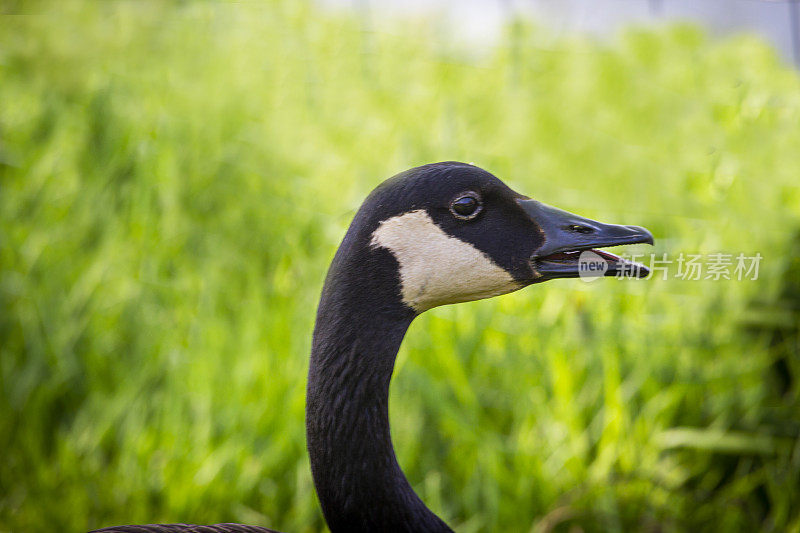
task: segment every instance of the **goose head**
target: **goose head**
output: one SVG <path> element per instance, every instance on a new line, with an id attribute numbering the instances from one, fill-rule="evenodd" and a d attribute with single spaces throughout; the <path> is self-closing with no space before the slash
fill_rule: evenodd
<path id="1" fill-rule="evenodd" d="M 546 280 L 579 276 L 581 251 L 593 250 L 609 276 L 634 265 L 598 247 L 654 241 L 651 234 L 642 227 L 604 224 L 562 211 L 516 192 L 487 171 L 465 163 L 443 162 L 410 169 L 380 184 L 359 208 L 332 262 L 322 292 L 312 344 L 306 408 L 307 443 L 317 493 L 331 531 L 451 531 L 416 495 L 398 465 L 391 442 L 388 413 L 388 392 L 397 352 L 408 327 L 417 315 L 433 307 L 501 295 Z M 635 275 L 647 275 L 642 266 Z"/>
<path id="2" fill-rule="evenodd" d="M 397 279 L 402 302 L 418 313 L 437 306 L 486 298 L 508 293 L 532 284 L 558 278 L 578 277 L 580 273 L 582 252 L 590 250 L 594 260 L 606 262 L 600 270 L 605 276 L 615 276 L 623 271 L 632 276 L 644 277 L 649 273 L 645 267 L 598 248 L 635 243 L 653 243 L 652 234 L 643 227 L 601 223 L 550 206 L 514 191 L 491 173 L 472 165 L 456 162 L 441 162 L 411 169 L 385 181 L 367 198 L 355 220 L 358 226 L 369 228 L 368 240 L 370 249 L 387 250 L 396 261 Z"/>

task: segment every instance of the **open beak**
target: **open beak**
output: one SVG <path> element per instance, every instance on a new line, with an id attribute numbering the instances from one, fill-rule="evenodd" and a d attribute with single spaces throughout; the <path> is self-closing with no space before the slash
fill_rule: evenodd
<path id="1" fill-rule="evenodd" d="M 638 243 L 654 244 L 653 235 L 643 227 L 600 223 L 547 205 L 532 199 L 518 199 L 518 203 L 530 217 L 541 229 L 545 239 L 543 245 L 535 251 L 531 259 L 532 267 L 542 277 L 541 281 L 557 278 L 568 278 L 582 276 L 609 276 L 646 277 L 650 272 L 644 265 L 626 260 L 610 252 L 598 250 L 597 248 Z"/>

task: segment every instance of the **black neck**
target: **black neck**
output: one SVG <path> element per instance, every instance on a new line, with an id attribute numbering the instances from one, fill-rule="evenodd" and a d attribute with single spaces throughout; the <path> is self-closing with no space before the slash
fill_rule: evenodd
<path id="1" fill-rule="evenodd" d="M 340 249 L 328 275 L 320 303 L 314 334 L 308 382 L 306 416 L 308 447 L 314 481 L 326 520 L 332 532 L 386 531 L 451 531 L 416 495 L 398 465 L 391 441 L 388 414 L 389 386 L 398 349 L 415 313 L 400 302 L 396 279 L 397 265 L 391 257 L 379 251 L 368 257 L 350 258 L 346 249 Z"/>

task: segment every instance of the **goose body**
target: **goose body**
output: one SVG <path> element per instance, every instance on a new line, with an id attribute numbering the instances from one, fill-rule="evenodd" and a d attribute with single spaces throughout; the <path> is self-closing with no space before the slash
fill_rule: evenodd
<path id="1" fill-rule="evenodd" d="M 652 241 L 652 235 L 642 227 L 604 224 L 559 210 L 517 193 L 487 171 L 465 163 L 445 162 L 413 168 L 385 181 L 370 194 L 356 214 L 329 268 L 317 312 L 308 377 L 306 415 L 307 443 L 314 482 L 326 521 L 332 532 L 444 532 L 452 530 L 419 499 L 400 468 L 391 443 L 388 413 L 389 386 L 398 349 L 413 318 L 433 307 L 505 294 L 553 278 L 578 277 L 580 252 L 591 249 L 605 264 L 603 271 L 608 277 L 624 269 L 642 277 L 647 269 L 593 248 Z M 232 524 L 200 526 L 175 525 L 119 526 L 96 531 L 124 533 L 173 533 L 270 532 L 265 528 Z"/>

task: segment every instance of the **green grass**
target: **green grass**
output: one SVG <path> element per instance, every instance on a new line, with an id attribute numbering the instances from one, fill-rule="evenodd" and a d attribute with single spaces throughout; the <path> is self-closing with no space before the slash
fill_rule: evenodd
<path id="1" fill-rule="evenodd" d="M 417 21 L 374 32 L 355 16 L 322 12 L 301 2 L 8 2 L 0 2 L 0 232 L 0 531 L 76 531 L 118 523 L 166 521 L 255 523 L 295 532 L 324 530 L 305 455 L 303 416 L 305 375 L 315 306 L 328 263 L 358 203 L 382 179 L 416 164 L 451 159 L 474 162 L 539 200 L 601 220 L 646 225 L 657 235 L 656 253 L 760 252 L 764 257 L 758 281 L 557 281 L 492 300 L 436 309 L 414 322 L 398 360 L 391 401 L 393 435 L 401 465 L 424 500 L 460 531 L 800 531 L 800 363 L 798 359 L 798 245 L 791 240 L 800 226 L 800 80 L 765 44 L 747 36 L 715 42 L 689 27 L 627 32 L 609 44 L 551 38 L 543 28 L 515 22 L 495 50 L 464 49 L 435 25 Z"/>

